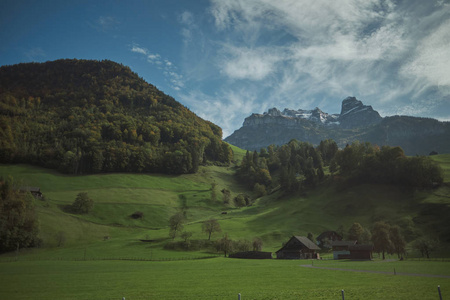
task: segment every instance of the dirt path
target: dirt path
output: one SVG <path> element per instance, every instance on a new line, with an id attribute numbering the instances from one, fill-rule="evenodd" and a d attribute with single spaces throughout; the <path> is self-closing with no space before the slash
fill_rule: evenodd
<path id="1" fill-rule="evenodd" d="M 443 275 L 423 274 L 408 273 L 396 272 L 375 271 L 371 270 L 367 270 L 347 269 L 340 268 L 322 267 L 318 267 L 310 265 L 301 265 L 301 267 L 312 268 L 317 269 L 332 270 L 343 271 L 356 272 L 371 273 L 382 274 L 393 275 L 408 276 L 425 277 L 446 278 L 450 278 L 450 276 Z"/>

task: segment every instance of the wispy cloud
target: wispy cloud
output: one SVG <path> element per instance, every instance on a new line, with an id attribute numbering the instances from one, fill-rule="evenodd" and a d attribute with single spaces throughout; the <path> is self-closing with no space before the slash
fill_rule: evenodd
<path id="1" fill-rule="evenodd" d="M 112 16 L 101 16 L 92 22 L 88 22 L 89 25 L 93 28 L 97 30 L 97 31 L 106 32 L 117 29 L 120 24 L 119 20 Z"/>
<path id="2" fill-rule="evenodd" d="M 213 96 L 204 93 L 198 90 L 192 90 L 186 93 L 180 93 L 179 96 L 181 101 L 186 104 L 189 108 L 197 113 L 200 117 L 210 121 L 221 126 L 223 130 L 224 137 L 228 136 L 236 129 L 240 127 L 245 117 L 256 111 L 261 111 L 262 102 L 258 101 L 257 94 L 255 91 L 244 88 L 233 90 L 225 90 L 219 91 Z"/>
<path id="3" fill-rule="evenodd" d="M 137 44 L 132 44 L 130 51 L 141 55 L 146 58 L 147 62 L 153 65 L 156 65 L 158 69 L 160 69 L 171 87 L 172 88 L 177 91 L 184 87 L 184 80 L 182 75 L 177 72 L 177 69 L 171 61 L 166 58 L 163 58 L 160 54 L 151 52 L 147 49 Z"/>
<path id="4" fill-rule="evenodd" d="M 40 47 L 33 47 L 35 48 L 31 48 L 24 51 L 24 56 L 30 61 L 40 61 L 46 57 L 46 54 L 44 50 Z"/>

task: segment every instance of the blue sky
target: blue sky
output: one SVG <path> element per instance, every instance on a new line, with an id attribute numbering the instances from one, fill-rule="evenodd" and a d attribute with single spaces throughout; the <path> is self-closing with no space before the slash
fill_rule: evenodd
<path id="1" fill-rule="evenodd" d="M 210 120 L 223 128 L 225 137 L 241 126 L 245 118 L 252 113 L 261 113 L 272 107 L 298 109 L 311 109 L 318 107 L 329 113 L 339 113 L 342 100 L 348 96 L 355 96 L 385 116 L 400 114 L 450 120 L 450 0 L 216 0 L 180 0 L 40 1 L 0 0 L 0 65 L 8 65 L 24 62 L 42 62 L 64 58 L 93 59 L 108 59 L 127 65 L 147 81 L 173 97 L 201 117 Z"/>

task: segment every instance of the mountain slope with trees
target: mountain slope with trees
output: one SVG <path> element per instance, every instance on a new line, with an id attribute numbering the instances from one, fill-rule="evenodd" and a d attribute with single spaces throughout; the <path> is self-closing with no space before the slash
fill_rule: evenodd
<path id="1" fill-rule="evenodd" d="M 31 63 L 0 67 L 0 163 L 27 163 L 53 168 L 66 173 L 81 174 L 104 172 L 155 172 L 177 174 L 196 172 L 199 165 L 209 162 L 216 164 L 228 164 L 232 158 L 231 148 L 222 141 L 222 131 L 220 127 L 197 116 L 170 96 L 166 95 L 134 73 L 129 68 L 111 61 L 71 60 L 67 59 L 43 63 Z"/>

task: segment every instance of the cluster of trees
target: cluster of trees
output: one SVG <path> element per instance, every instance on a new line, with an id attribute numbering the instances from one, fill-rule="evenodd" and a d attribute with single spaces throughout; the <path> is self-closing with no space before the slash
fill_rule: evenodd
<path id="1" fill-rule="evenodd" d="M 336 232 L 347 240 L 357 240 L 359 244 L 373 244 L 375 252 L 381 254 L 384 260 L 386 254 L 396 254 L 400 258 L 407 254 L 407 241 L 404 235 L 404 231 L 399 225 L 392 225 L 383 221 L 379 221 L 374 223 L 371 229 L 365 228 L 359 223 L 353 223 L 346 233 L 341 225 Z M 429 258 L 430 254 L 435 251 L 439 244 L 438 240 L 425 236 L 421 236 L 413 241 L 411 244 L 412 248 L 420 252 L 422 256 Z"/>
<path id="2" fill-rule="evenodd" d="M 325 179 L 324 167 L 328 167 L 331 174 L 338 174 L 355 182 L 396 184 L 423 188 L 427 188 L 442 184 L 443 180 L 443 175 L 441 167 L 427 156 L 407 157 L 401 148 L 386 146 L 380 147 L 365 143 L 356 142 L 340 150 L 333 140 L 324 140 L 316 147 L 309 143 L 292 140 L 288 144 L 281 146 L 273 146 L 252 152 L 247 151 L 237 172 L 239 179 L 252 187 L 257 195 L 263 196 L 268 189 L 279 185 L 284 191 L 294 192 L 304 187 L 314 187 Z"/>
<path id="3" fill-rule="evenodd" d="M 266 149 L 264 148 L 258 153 L 257 151 L 249 152 L 248 150 L 242 161 L 237 174 L 241 181 L 246 182 L 257 194 L 262 195 L 266 192 L 269 187 L 280 184 L 285 191 L 298 191 L 303 185 L 310 186 L 316 186 L 324 177 L 324 172 L 323 170 L 324 164 L 320 150 L 315 148 L 309 143 L 292 140 L 287 144 L 280 147 L 272 145 Z"/>
<path id="4" fill-rule="evenodd" d="M 196 172 L 199 165 L 209 162 L 227 165 L 232 159 L 232 149 L 223 141 L 221 128 L 196 116 L 191 111 L 140 78 L 127 67 L 108 61 L 60 60 L 55 62 L 22 64 L 0 67 L 0 163 L 29 163 L 57 169 L 63 172 L 77 174 L 105 172 L 158 172 L 175 174 Z"/>
<path id="5" fill-rule="evenodd" d="M 404 152 L 400 147 L 394 147 L 384 146 L 380 148 L 369 143 L 360 143 L 356 142 L 351 145 L 346 146 L 344 149 L 337 152 L 330 169 L 332 171 L 338 171 L 343 175 L 357 180 L 363 182 L 369 182 L 395 184 L 424 188 L 432 187 L 443 183 L 443 175 L 442 170 L 438 164 L 428 157 L 423 156 L 407 157 Z"/>
<path id="6" fill-rule="evenodd" d="M 256 238 L 252 241 L 247 240 L 243 239 L 235 241 L 229 238 L 227 233 L 222 238 L 216 241 L 215 247 L 218 252 L 223 252 L 225 257 L 231 253 L 238 252 L 257 251 L 261 251 L 263 243 L 259 238 Z"/>
<path id="7" fill-rule="evenodd" d="M 34 197 L 28 192 L 21 191 L 15 186 L 12 178 L 0 178 L 0 253 L 16 250 L 23 248 L 38 246 L 41 242 L 38 236 L 39 230 L 39 226 L 34 204 Z"/>
<path id="8" fill-rule="evenodd" d="M 211 236 L 222 231 L 219 222 L 215 219 L 210 219 L 202 222 L 202 232 L 208 236 L 208 239 L 206 243 L 200 243 L 202 246 L 213 246 L 217 252 L 223 252 L 226 257 L 229 253 L 254 250 L 252 251 L 261 251 L 263 243 L 259 238 L 256 238 L 252 241 L 245 240 L 243 239 L 235 241 L 229 238 L 227 232 L 222 238 L 212 242 L 211 240 Z M 191 249 L 192 241 L 188 240 L 192 237 L 193 232 L 184 231 L 184 225 L 187 220 L 186 215 L 182 210 L 169 218 L 169 235 L 173 240 L 178 236 L 183 240 L 179 246 L 185 250 Z M 172 242 L 167 244 L 165 248 L 172 249 L 177 247 L 176 243 Z"/>

